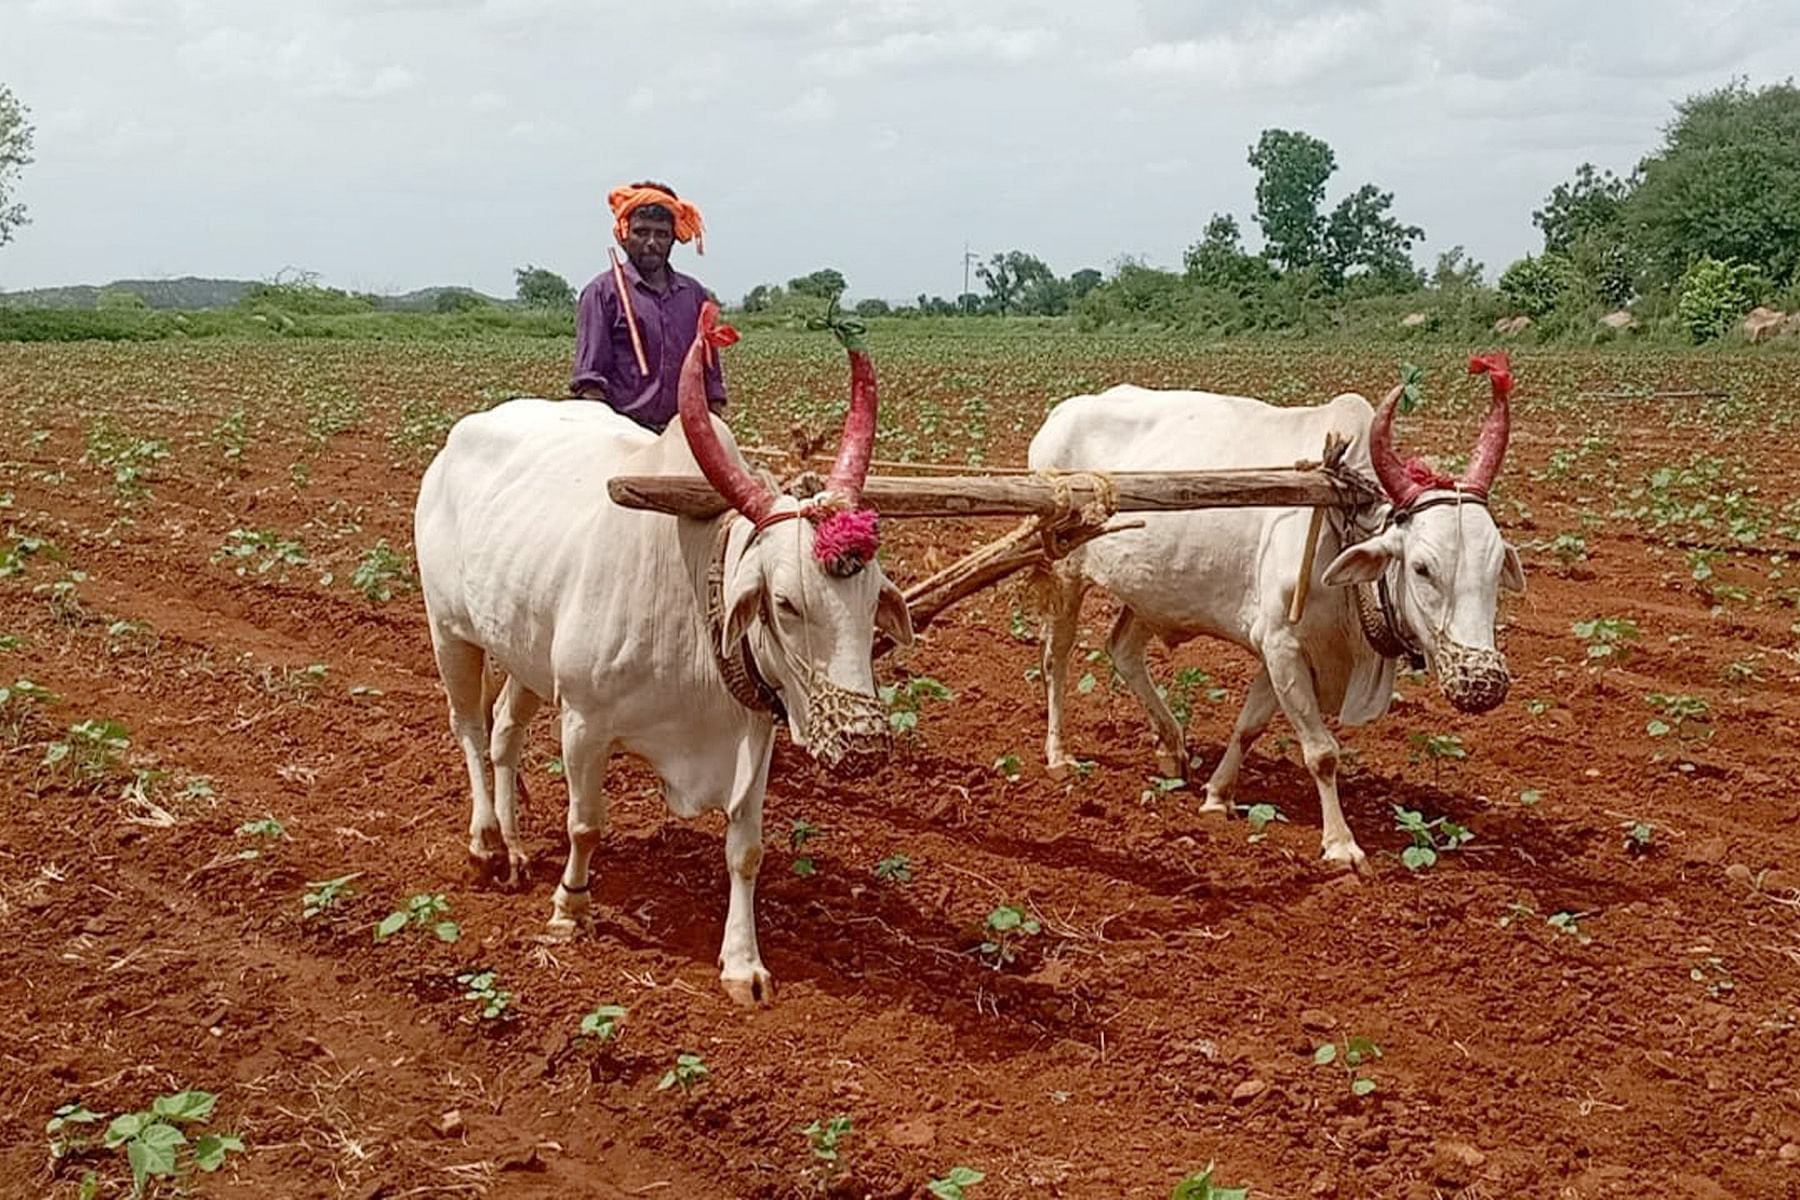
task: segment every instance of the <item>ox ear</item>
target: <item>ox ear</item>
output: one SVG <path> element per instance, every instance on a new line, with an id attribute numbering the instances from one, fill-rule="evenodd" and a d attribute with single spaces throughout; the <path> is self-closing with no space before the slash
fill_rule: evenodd
<path id="1" fill-rule="evenodd" d="M 894 583 L 883 577 L 875 617 L 876 628 L 887 635 L 896 647 L 910 647 L 914 641 L 914 633 L 909 610 L 903 595 Z"/>
<path id="2" fill-rule="evenodd" d="M 1526 587 L 1521 558 L 1516 548 L 1509 543 L 1503 545 L 1504 553 L 1500 585 L 1502 590 L 1517 594 L 1524 594 Z"/>
<path id="3" fill-rule="evenodd" d="M 1327 566 L 1321 578 L 1326 586 L 1341 586 L 1374 582 L 1379 579 L 1391 559 L 1398 557 L 1400 549 L 1400 535 L 1398 530 L 1390 529 L 1384 533 L 1346 548 Z"/>
<path id="4" fill-rule="evenodd" d="M 763 586 L 762 573 L 740 559 L 740 569 L 733 573 L 725 598 L 725 617 L 722 629 L 721 652 L 727 656 L 733 654 L 760 611 Z"/>

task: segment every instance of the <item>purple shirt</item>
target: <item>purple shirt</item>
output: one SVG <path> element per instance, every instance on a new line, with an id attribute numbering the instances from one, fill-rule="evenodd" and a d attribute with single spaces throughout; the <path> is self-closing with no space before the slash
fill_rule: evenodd
<path id="1" fill-rule="evenodd" d="M 605 386 L 607 404 L 639 423 L 660 432 L 678 413 L 678 387 L 683 360 L 696 335 L 699 313 L 708 293 L 695 278 L 668 270 L 668 292 L 659 294 L 644 283 L 636 268 L 627 260 L 620 265 L 631 296 L 649 375 L 640 374 L 612 270 L 603 271 L 585 286 L 579 300 L 571 391 L 599 382 Z M 714 407 L 725 402 L 726 392 L 717 355 L 705 371 L 706 398 Z"/>

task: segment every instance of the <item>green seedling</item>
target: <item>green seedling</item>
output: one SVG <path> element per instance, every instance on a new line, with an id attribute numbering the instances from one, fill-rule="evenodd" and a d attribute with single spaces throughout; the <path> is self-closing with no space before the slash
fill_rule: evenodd
<path id="1" fill-rule="evenodd" d="M 1009 622 L 1009 635 L 1016 641 L 1028 644 L 1035 642 L 1037 638 L 1036 632 L 1032 627 L 1027 615 L 1022 608 L 1015 606 L 1011 611 Z"/>
<path id="2" fill-rule="evenodd" d="M 1624 842 L 1624 848 L 1628 854 L 1637 855 L 1647 854 L 1653 847 L 1654 827 L 1649 822 L 1638 821 L 1625 823 L 1626 832 Z"/>
<path id="3" fill-rule="evenodd" d="M 1007 753 L 997 758 L 993 764 L 995 771 L 1009 782 L 1016 782 L 1022 777 L 1022 768 L 1021 761 L 1018 755 L 1014 753 Z"/>
<path id="4" fill-rule="evenodd" d="M 1588 549 L 1585 535 L 1579 532 L 1569 531 L 1557 535 L 1546 544 L 1545 548 L 1566 567 L 1571 566 L 1588 558 Z"/>
<path id="5" fill-rule="evenodd" d="M 627 1014 L 627 1009 L 621 1005 L 601 1004 L 582 1017 L 579 1026 L 580 1035 L 598 1042 L 611 1041 L 617 1036 L 620 1022 Z"/>
<path id="6" fill-rule="evenodd" d="M 78 595 L 79 585 L 89 578 L 84 571 L 70 569 L 63 578 L 52 582 L 40 584 L 33 588 L 33 593 L 45 597 L 52 621 L 59 626 L 69 627 L 79 624 L 85 612 Z"/>
<path id="7" fill-rule="evenodd" d="M 678 1055 L 676 1064 L 666 1072 L 655 1089 L 662 1092 L 676 1086 L 685 1092 L 708 1078 L 710 1070 L 700 1055 L 683 1053 Z"/>
<path id="8" fill-rule="evenodd" d="M 1415 764 L 1430 760 L 1434 764 L 1446 759 L 1466 759 L 1468 755 L 1465 747 L 1457 736 L 1449 734 L 1412 733 L 1407 740 L 1412 749 L 1409 753 L 1409 761 Z"/>
<path id="9" fill-rule="evenodd" d="M 230 562 L 238 576 L 275 574 L 278 579 L 285 580 L 288 568 L 303 566 L 308 562 L 306 551 L 299 541 L 283 538 L 273 531 L 237 528 L 229 531 L 223 544 L 212 556 L 212 562 Z"/>
<path id="10" fill-rule="evenodd" d="M 1316 1048 L 1312 1059 L 1316 1065 L 1339 1064 L 1347 1074 L 1351 1092 L 1357 1096 L 1366 1096 L 1376 1090 L 1376 1081 L 1363 1073 L 1366 1066 L 1383 1057 L 1383 1051 L 1371 1039 L 1359 1036 L 1345 1036 L 1340 1043 L 1327 1041 Z"/>
<path id="11" fill-rule="evenodd" d="M 464 999 L 474 1002 L 477 1018 L 481 1021 L 500 1021 L 507 1017 L 515 993 L 498 985 L 496 972 L 491 969 L 459 974 L 455 980 L 466 988 Z"/>
<path id="12" fill-rule="evenodd" d="M 1718 676 L 1722 682 L 1729 684 L 1740 684 L 1764 681 L 1761 672 L 1763 655 L 1759 654 L 1746 659 L 1724 663 L 1718 670 Z"/>
<path id="13" fill-rule="evenodd" d="M 977 950 L 993 969 L 999 970 L 1016 960 L 1023 938 L 1039 933 L 1041 926 L 1036 919 L 1027 915 L 1023 908 L 1013 905 L 1004 905 L 994 909 L 988 916 L 984 928 L 984 938 Z"/>
<path id="14" fill-rule="evenodd" d="M 823 836 L 823 829 L 802 819 L 796 819 L 791 822 L 789 838 L 791 848 L 798 852 L 810 841 Z M 794 874 L 802 876 L 810 876 L 816 873 L 817 869 L 814 859 L 809 855 L 799 855 L 792 862 L 791 869 Z"/>
<path id="15" fill-rule="evenodd" d="M 1171 1200 L 1248 1200 L 1250 1190 L 1246 1187 L 1230 1187 L 1214 1181 L 1215 1164 L 1209 1163 L 1204 1171 L 1187 1177 L 1177 1184 L 1171 1195 Z"/>
<path id="16" fill-rule="evenodd" d="M 1288 820 L 1275 804 L 1265 802 L 1251 805 L 1244 809 L 1244 814 L 1251 831 L 1248 840 L 1252 843 L 1259 842 L 1267 838 L 1267 828 L 1272 822 Z"/>
<path id="17" fill-rule="evenodd" d="M 1712 730 L 1709 724 L 1710 708 L 1704 699 L 1684 694 L 1649 693 L 1645 697 L 1646 702 L 1661 713 L 1661 717 L 1653 717 L 1646 722 L 1646 733 L 1653 737 L 1662 737 L 1674 733 L 1684 738 L 1689 736 L 1710 737 Z"/>
<path id="18" fill-rule="evenodd" d="M 1523 789 L 1519 794 L 1520 803 L 1527 806 L 1535 806 L 1540 803 L 1543 797 L 1542 789 Z"/>
<path id="19" fill-rule="evenodd" d="M 457 923 L 444 918 L 449 908 L 449 902 L 443 894 L 415 894 L 408 899 L 406 908 L 389 913 L 376 925 L 374 936 L 377 942 L 383 941 L 410 925 L 422 930 L 428 928 L 441 942 L 452 943 L 460 938 L 461 931 Z"/>
<path id="20" fill-rule="evenodd" d="M 951 700 L 954 694 L 938 680 L 925 676 L 915 676 L 900 684 L 880 686 L 878 696 L 888 706 L 890 727 L 896 732 L 910 736 L 916 732 L 921 707 L 926 700 Z"/>
<path id="21" fill-rule="evenodd" d="M 0 634 L 0 652 L 7 652 L 23 648 L 28 644 L 27 639 L 23 634 Z"/>
<path id="22" fill-rule="evenodd" d="M 1555 706 L 1554 701 L 1542 697 L 1529 699 L 1523 703 L 1528 714 L 1532 716 L 1541 716 Z"/>
<path id="23" fill-rule="evenodd" d="M 895 854 L 878 861 L 873 869 L 873 876 L 879 880 L 907 884 L 913 880 L 913 870 L 908 856 L 901 854 Z"/>
<path id="24" fill-rule="evenodd" d="M 814 1160 L 811 1173 L 814 1187 L 822 1193 L 828 1190 L 841 1165 L 843 1143 L 852 1132 L 853 1119 L 846 1115 L 839 1115 L 825 1120 L 815 1119 L 801 1131 L 808 1141 L 809 1148 Z"/>
<path id="25" fill-rule="evenodd" d="M 410 591 L 416 588 L 417 580 L 407 568 L 406 559 L 389 547 L 384 538 L 363 553 L 351 576 L 352 587 L 363 594 L 371 603 L 387 603 L 400 591 Z"/>
<path id="26" fill-rule="evenodd" d="M 1473 832 L 1466 827 L 1442 817 L 1426 820 L 1419 811 L 1406 809 L 1398 805 L 1393 805 L 1396 822 L 1395 828 L 1408 835 L 1412 843 L 1401 852 L 1401 861 L 1410 870 L 1428 869 L 1435 865 L 1441 853 L 1456 850 L 1474 838 Z"/>
<path id="27" fill-rule="evenodd" d="M 30 713 L 34 708 L 55 702 L 56 698 L 49 690 L 27 678 L 19 678 L 10 686 L 0 685 L 0 733 L 9 741 L 16 741 L 22 734 Z"/>
<path id="28" fill-rule="evenodd" d="M 1640 637 L 1637 625 L 1628 619 L 1612 617 L 1597 617 L 1587 621 L 1577 622 L 1572 625 L 1572 632 L 1585 643 L 1587 658 L 1596 660 L 1620 661 L 1628 655 L 1632 646 Z"/>
<path id="29" fill-rule="evenodd" d="M 1184 729 L 1189 725 L 1193 712 L 1194 698 L 1199 696 L 1215 704 L 1229 697 L 1226 689 L 1213 685 L 1209 673 L 1199 668 L 1189 667 L 1178 669 L 1174 674 L 1169 685 L 1159 691 L 1179 725 Z"/>
<path id="30" fill-rule="evenodd" d="M 358 871 L 324 881 L 309 881 L 306 885 L 311 890 L 304 895 L 302 920 L 309 920 L 323 916 L 335 909 L 341 900 L 352 893 L 348 885 L 363 872 Z"/>
<path id="31" fill-rule="evenodd" d="M 66 771 L 79 782 L 96 783 L 115 773 L 131 744 L 128 732 L 123 724 L 113 719 L 95 720 L 91 719 L 68 726 L 66 737 L 50 744 L 46 749 L 42 764 L 54 773 Z"/>
<path id="32" fill-rule="evenodd" d="M 1734 991 L 1734 983 L 1720 956 L 1708 956 L 1697 963 L 1689 970 L 1690 979 L 1704 986 L 1708 997 L 1721 1000 Z"/>
<path id="33" fill-rule="evenodd" d="M 72 1154 L 87 1150 L 92 1144 L 92 1133 L 97 1132 L 87 1128 L 103 1120 L 101 1115 L 90 1110 L 81 1102 L 73 1102 L 56 1108 L 44 1131 L 51 1138 L 50 1153 L 53 1162 Z"/>
<path id="34" fill-rule="evenodd" d="M 191 1165 L 209 1173 L 219 1170 L 231 1152 L 242 1152 L 245 1147 L 237 1135 L 207 1133 L 191 1141 L 178 1126 L 206 1121 L 216 1105 L 216 1094 L 194 1089 L 157 1097 L 149 1110 L 122 1114 L 111 1120 L 101 1142 L 108 1150 L 124 1146 L 133 1177 L 132 1196 L 143 1197 L 151 1177 L 168 1177 L 176 1175 L 183 1147 L 192 1147 L 186 1155 Z"/>
<path id="35" fill-rule="evenodd" d="M 272 839 L 284 838 L 286 832 L 285 827 L 280 821 L 272 817 L 245 820 L 236 830 L 241 835 Z"/>
<path id="36" fill-rule="evenodd" d="M 1558 931 L 1574 938 L 1579 944 L 1588 945 L 1593 939 L 1581 928 L 1580 921 L 1589 914 L 1566 911 L 1560 911 L 1546 918 L 1546 924 Z"/>
<path id="37" fill-rule="evenodd" d="M 1150 780 L 1150 785 L 1140 793 L 1140 803 L 1148 803 L 1163 795 L 1186 786 L 1187 781 L 1183 778 L 1174 776 L 1154 777 Z"/>
<path id="38" fill-rule="evenodd" d="M 986 1176 L 983 1172 L 967 1166 L 953 1166 L 942 1177 L 931 1180 L 927 1183 L 927 1189 L 936 1200 L 967 1200 L 967 1189 L 983 1180 Z"/>

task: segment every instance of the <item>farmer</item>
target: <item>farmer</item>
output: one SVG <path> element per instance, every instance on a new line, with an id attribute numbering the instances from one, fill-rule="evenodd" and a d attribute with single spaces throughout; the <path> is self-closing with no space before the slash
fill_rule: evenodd
<path id="1" fill-rule="evenodd" d="M 677 391 L 682 362 L 695 336 L 700 309 L 709 296 L 697 279 L 671 269 L 668 258 L 674 242 L 695 241 L 703 253 L 703 221 L 698 208 L 658 181 L 640 181 L 614 189 L 608 196 L 616 239 L 625 251 L 626 263 L 614 256 L 611 269 L 603 271 L 584 287 L 579 300 L 571 392 L 576 397 L 601 400 L 640 424 L 660 433 L 677 412 Z M 705 371 L 707 403 L 721 413 L 728 399 L 716 354 Z"/>

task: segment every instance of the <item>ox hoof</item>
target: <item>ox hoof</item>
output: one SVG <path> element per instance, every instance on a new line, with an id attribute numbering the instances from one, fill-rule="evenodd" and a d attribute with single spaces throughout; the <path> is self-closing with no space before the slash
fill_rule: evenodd
<path id="1" fill-rule="evenodd" d="M 748 979 L 721 978 L 722 987 L 733 1002 L 742 1007 L 766 1007 L 772 1004 L 774 988 L 772 977 L 765 970 L 758 970 Z"/>
<path id="2" fill-rule="evenodd" d="M 476 883 L 487 883 L 504 879 L 507 872 L 507 860 L 502 850 L 490 848 L 481 848 L 471 847 L 468 854 L 467 863 L 468 871 Z"/>
<path id="3" fill-rule="evenodd" d="M 507 868 L 504 878 L 505 886 L 513 890 L 521 890 L 527 886 L 529 874 L 529 856 L 522 851 L 509 854 L 507 861 Z"/>
<path id="4" fill-rule="evenodd" d="M 572 894 L 565 891 L 559 881 L 553 900 L 553 914 L 547 923 L 548 934 L 553 938 L 564 941 L 572 939 L 579 933 L 591 929 L 593 924 L 587 893 Z"/>
<path id="5" fill-rule="evenodd" d="M 1061 782 L 1066 780 L 1073 771 L 1073 762 L 1065 757 L 1046 762 L 1045 770 L 1047 777 L 1054 781 Z"/>
<path id="6" fill-rule="evenodd" d="M 1229 819 L 1234 814 L 1233 805 L 1227 797 L 1209 787 L 1204 794 L 1204 798 L 1198 809 L 1198 813 L 1219 815 Z"/>
<path id="7" fill-rule="evenodd" d="M 1342 871 L 1366 878 L 1373 874 L 1373 870 L 1364 853 L 1359 846 L 1352 842 L 1346 845 L 1324 847 L 1322 857 L 1325 862 Z"/>
<path id="8" fill-rule="evenodd" d="M 1159 772 L 1162 778 L 1167 779 L 1179 778 L 1186 780 L 1186 758 L 1185 754 L 1178 756 L 1169 754 L 1165 752 L 1160 752 L 1155 756 Z"/>

